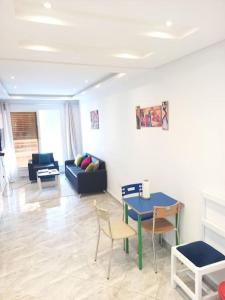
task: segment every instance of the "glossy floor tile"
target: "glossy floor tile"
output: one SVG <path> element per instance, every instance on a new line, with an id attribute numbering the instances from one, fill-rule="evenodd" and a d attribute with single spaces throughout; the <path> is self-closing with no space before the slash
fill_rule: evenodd
<path id="1" fill-rule="evenodd" d="M 36 183 L 31 183 L 25 179 L 13 184 L 13 197 L 4 198 L 0 197 L 1 224 L 0 231 L 0 300 L 71 300 L 88 299 L 97 300 L 118 299 L 166 299 L 185 299 L 180 290 L 173 290 L 170 286 L 170 252 L 158 245 L 158 273 L 154 274 L 152 262 L 152 247 L 150 237 L 144 233 L 143 242 L 144 269 L 139 271 L 137 265 L 137 238 L 130 239 L 130 254 L 126 255 L 123 250 L 123 246 L 121 241 L 116 242 L 113 256 L 110 281 L 106 279 L 106 275 L 110 243 L 106 237 L 101 236 L 98 260 L 94 263 L 94 258 L 97 236 L 97 223 L 93 203 L 94 198 L 103 207 L 109 209 L 113 218 L 122 218 L 122 208 L 119 202 L 115 200 L 108 194 L 102 194 L 79 197 L 74 191 L 64 176 L 61 176 L 61 189 L 59 190 L 52 186 L 45 186 L 42 191 L 39 191 Z"/>

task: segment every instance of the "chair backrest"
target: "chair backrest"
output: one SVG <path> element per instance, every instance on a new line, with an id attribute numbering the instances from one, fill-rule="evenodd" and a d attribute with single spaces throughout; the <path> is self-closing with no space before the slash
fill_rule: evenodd
<path id="1" fill-rule="evenodd" d="M 110 236 L 112 237 L 111 227 L 110 220 L 110 215 L 108 211 L 108 210 L 101 208 L 98 207 L 97 204 L 96 200 L 94 200 L 94 204 L 96 211 L 96 212 L 99 228 L 101 231 L 106 224 L 108 227 Z"/>
<path id="2" fill-rule="evenodd" d="M 35 164 L 39 164 L 39 159 L 40 155 L 45 155 L 51 163 L 54 163 L 54 158 L 53 153 L 33 153 L 32 156 L 32 162 L 35 166 Z"/>
<path id="3" fill-rule="evenodd" d="M 141 195 L 142 191 L 142 183 L 135 183 L 137 184 L 133 184 L 122 186 L 121 188 L 122 194 L 122 198 L 126 198 L 125 197 L 130 195 L 134 196 L 135 194 L 139 196 Z"/>
<path id="4" fill-rule="evenodd" d="M 169 206 L 156 206 L 154 207 L 154 211 L 153 218 L 157 219 L 158 218 L 166 218 L 172 216 L 173 216 L 179 213 L 181 204 L 178 201 L 176 204 Z"/>

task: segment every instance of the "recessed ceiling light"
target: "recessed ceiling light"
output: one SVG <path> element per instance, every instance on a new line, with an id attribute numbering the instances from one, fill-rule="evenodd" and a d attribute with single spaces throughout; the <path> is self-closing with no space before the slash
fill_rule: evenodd
<path id="1" fill-rule="evenodd" d="M 14 96 L 16 95 L 10 97 L 13 99 L 18 99 L 16 100 L 23 99 L 25 98 L 22 96 Z"/>
<path id="2" fill-rule="evenodd" d="M 167 31 L 152 31 L 145 34 L 144 35 L 155 38 L 166 39 L 175 39 L 180 40 L 186 38 L 186 37 L 191 35 L 197 32 L 200 29 L 197 27 L 193 28 L 192 28 L 184 32 L 184 31 L 181 33 L 171 33 Z"/>
<path id="3" fill-rule="evenodd" d="M 96 87 L 94 88 L 98 88 L 102 85 L 98 84 L 94 86 Z"/>
<path id="4" fill-rule="evenodd" d="M 116 75 L 117 78 L 121 78 L 125 76 L 127 74 L 125 73 L 120 73 Z"/>
<path id="5" fill-rule="evenodd" d="M 13 80 L 15 79 L 15 76 L 13 76 L 9 77 Z"/>
<path id="6" fill-rule="evenodd" d="M 59 50 L 55 48 L 43 45 L 38 45 L 32 44 L 30 45 L 23 45 L 22 48 L 29 50 L 37 51 L 50 52 L 59 52 Z"/>
<path id="7" fill-rule="evenodd" d="M 197 27 L 195 28 L 194 28 L 186 32 L 181 38 L 182 39 L 187 37 L 199 31 L 199 28 Z"/>
<path id="8" fill-rule="evenodd" d="M 84 95 L 86 92 L 84 90 L 83 93 L 82 91 L 80 95 Z"/>
<path id="9" fill-rule="evenodd" d="M 85 82 L 86 84 L 90 81 L 86 79 Z"/>
<path id="10" fill-rule="evenodd" d="M 171 27 L 173 24 L 173 22 L 169 20 L 167 22 L 166 20 L 166 25 L 167 27 Z"/>
<path id="11" fill-rule="evenodd" d="M 38 23 L 53 25 L 66 26 L 68 26 L 68 23 L 65 22 L 58 18 L 52 17 L 41 15 L 38 15 L 34 16 L 23 16 L 18 18 L 27 21 Z"/>
<path id="12" fill-rule="evenodd" d="M 52 7 L 51 3 L 49 2 L 44 2 L 43 5 L 46 9 L 51 9 Z"/>
<path id="13" fill-rule="evenodd" d="M 15 89 L 18 87 L 15 85 L 14 88 Z"/>
<path id="14" fill-rule="evenodd" d="M 170 33 L 162 31 L 153 31 L 146 34 L 146 35 L 150 37 L 158 38 L 163 39 L 176 39 L 176 37 Z"/>
<path id="15" fill-rule="evenodd" d="M 128 59 L 140 59 L 140 56 L 129 53 L 117 53 L 119 54 L 115 54 L 114 57 Z"/>
<path id="16" fill-rule="evenodd" d="M 126 59 L 143 59 L 147 57 L 152 55 L 153 53 L 154 52 L 150 52 L 148 53 L 143 55 L 139 55 L 128 53 L 120 53 L 113 55 L 114 57 Z"/>

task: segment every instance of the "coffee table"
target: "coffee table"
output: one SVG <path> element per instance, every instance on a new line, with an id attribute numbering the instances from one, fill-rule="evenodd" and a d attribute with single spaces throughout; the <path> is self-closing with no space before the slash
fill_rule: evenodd
<path id="1" fill-rule="evenodd" d="M 52 178 L 54 182 L 56 187 L 60 188 L 60 183 L 59 176 L 60 174 L 58 170 L 56 169 L 43 169 L 38 171 L 37 172 L 37 180 L 39 189 L 42 190 L 43 186 L 42 187 L 42 182 L 51 181 Z"/>

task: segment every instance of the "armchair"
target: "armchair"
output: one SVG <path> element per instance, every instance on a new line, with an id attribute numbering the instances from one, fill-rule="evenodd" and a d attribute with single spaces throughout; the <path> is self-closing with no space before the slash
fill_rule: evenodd
<path id="1" fill-rule="evenodd" d="M 59 168 L 58 161 L 54 161 L 53 153 L 34 153 L 36 154 L 32 154 L 32 160 L 30 160 L 28 161 L 28 165 L 29 177 L 30 181 L 36 181 L 37 179 L 37 171 L 43 169 L 55 169 L 59 170 Z"/>

